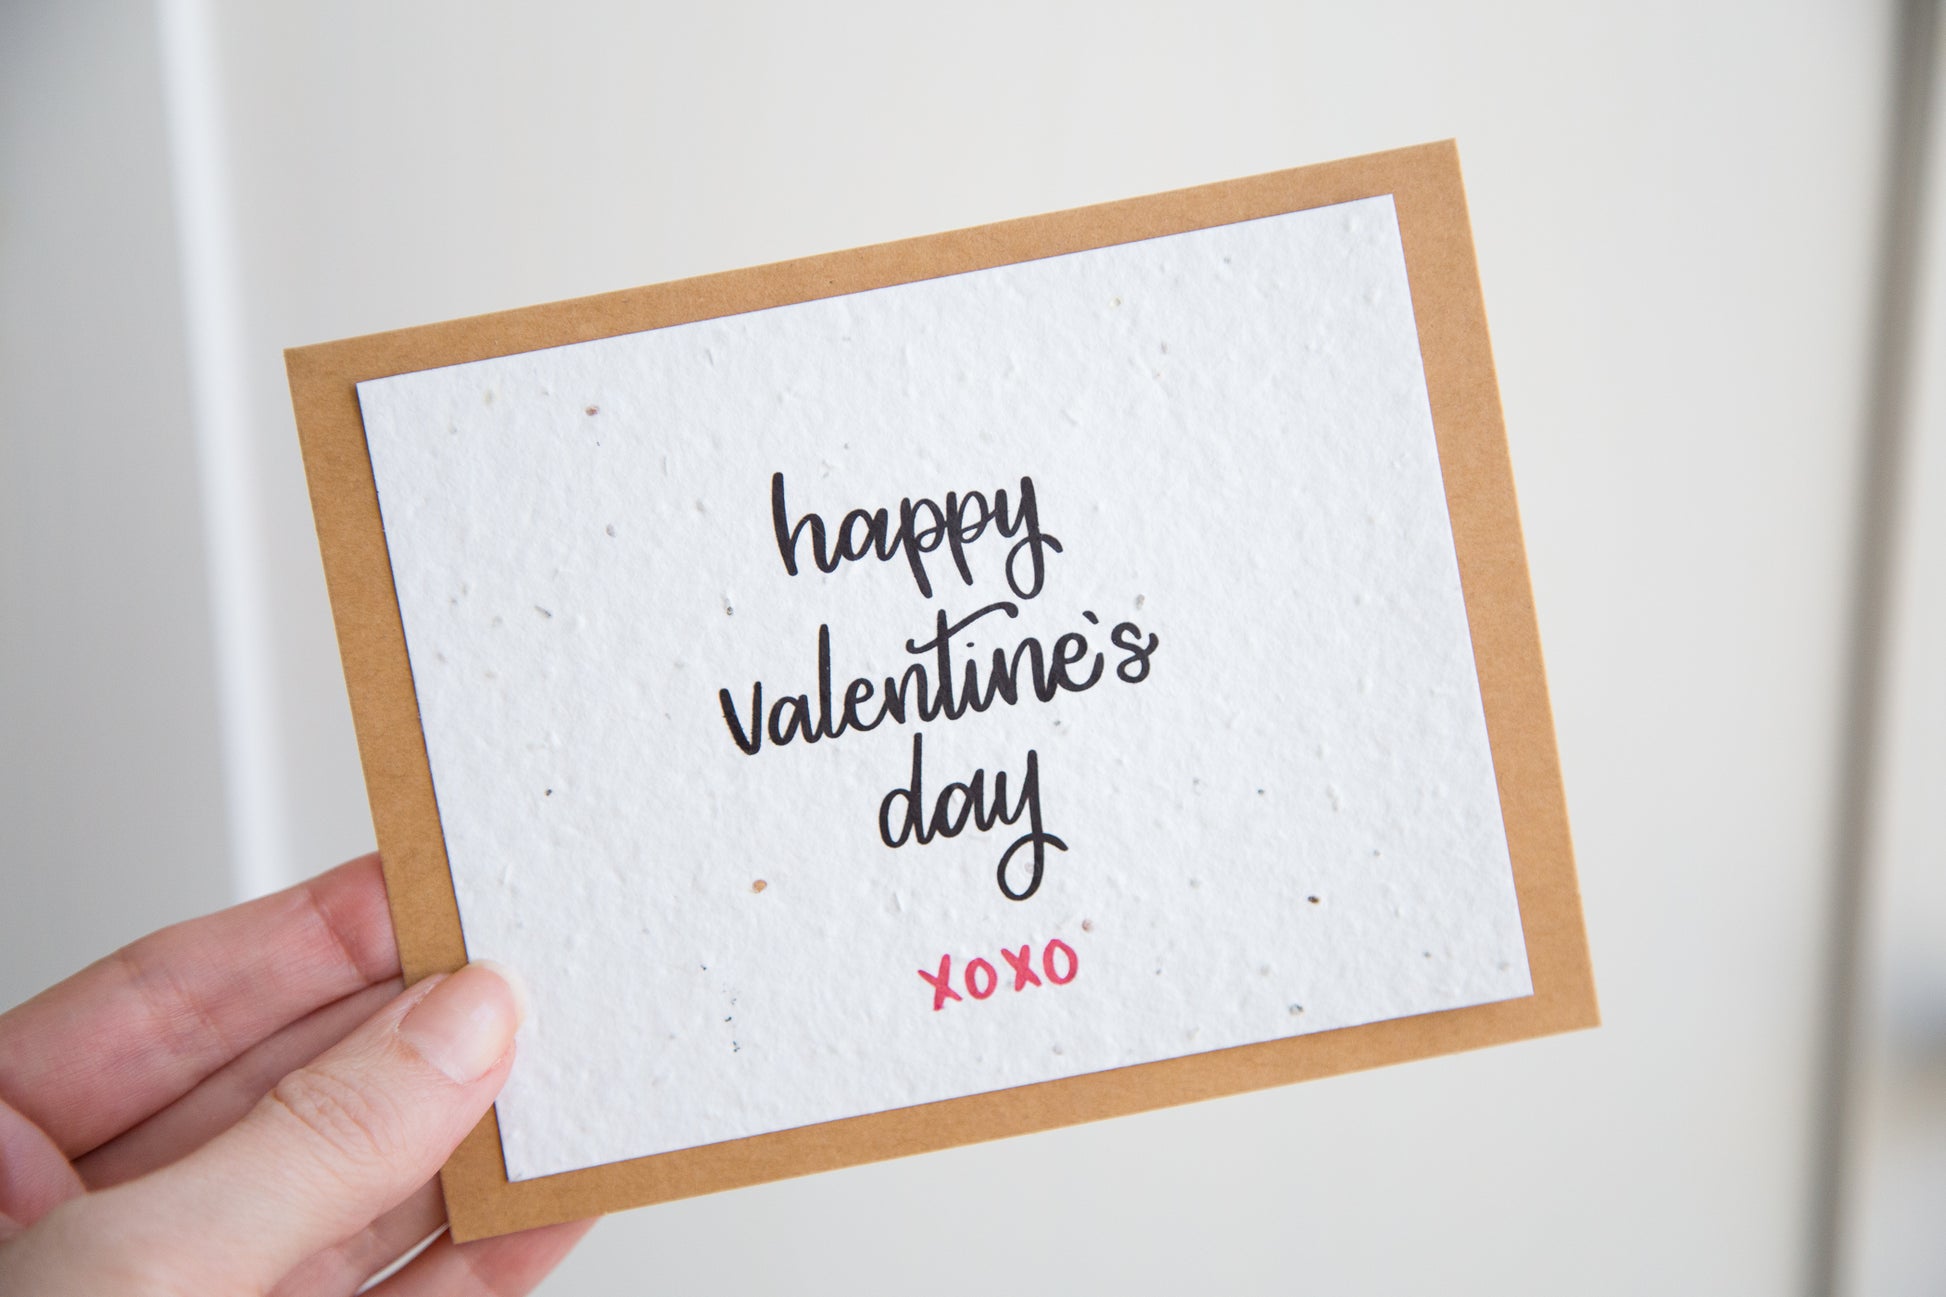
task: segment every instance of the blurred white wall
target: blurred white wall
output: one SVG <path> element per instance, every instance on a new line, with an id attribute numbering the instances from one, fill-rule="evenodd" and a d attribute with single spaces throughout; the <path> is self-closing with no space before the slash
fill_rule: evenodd
<path id="1" fill-rule="evenodd" d="M 1885 773 L 1877 800 L 1866 918 L 1866 989 L 1855 1170 L 1848 1213 L 1857 1228 L 1847 1257 L 1851 1291 L 1876 1297 L 1933 1297 L 1946 1291 L 1946 671 L 1946 439 L 1946 112 L 1946 76 L 1935 84 L 1927 217 L 1918 266 L 1917 371 L 1912 389 L 1905 471 L 1895 501 L 1899 531 L 1892 574 L 1893 602 L 1886 670 L 1887 706 L 1881 756 Z M 1935 68 L 1946 69 L 1946 31 L 1934 52 Z"/>
<path id="2" fill-rule="evenodd" d="M 153 13 L 142 3 L 63 5 L 0 4 L 0 947 L 0 1004 L 10 1004 L 155 926 L 226 903 L 231 890 L 196 449 L 190 414 L 162 81 Z"/>
<path id="3" fill-rule="evenodd" d="M 282 347 L 1170 188 L 1451 135 L 1460 139 L 1522 500 L 1605 1016 L 1602 1030 L 644 1210 L 605 1223 L 547 1292 L 984 1292 L 1029 1285 L 1081 1292 L 1783 1293 L 1803 1274 L 1846 614 L 1893 45 L 1887 3 L 1503 3 L 718 6 L 450 3 L 166 6 L 178 77 L 208 63 L 166 148 L 154 116 L 163 48 L 140 7 L 9 8 L 4 19 L 96 78 L 61 79 L 38 47 L 5 38 L 5 344 L 5 816 L 36 836 L 4 839 L 12 904 L 0 910 L 0 949 L 31 938 L 52 955 L 2 964 L 10 999 L 122 933 L 103 886 L 144 917 L 205 907 L 220 824 L 256 826 L 235 877 L 268 885 L 372 845 L 281 367 Z M 215 158 L 220 203 L 180 202 L 236 292 L 179 341 L 164 157 Z M 248 499 L 194 503 L 187 357 L 246 436 L 203 443 Z M 257 575 L 197 552 L 197 517 L 248 526 Z M 114 530 L 72 536 L 43 496 L 68 479 Z M 152 725 L 187 736 L 169 769 L 118 760 Z M 33 327 L 80 279 L 98 297 L 58 339 Z M 217 736 L 270 757 L 222 797 Z M 163 601 L 99 648 L 124 586 Z M 251 644 L 260 694 L 210 664 Z M 95 359 L 95 320 L 121 306 L 113 368 Z M 83 732 L 53 724 L 82 698 L 100 706 Z M 1937 863 L 1946 831 L 1920 826 L 1912 848 Z M 167 443 L 152 411 L 171 392 Z"/>

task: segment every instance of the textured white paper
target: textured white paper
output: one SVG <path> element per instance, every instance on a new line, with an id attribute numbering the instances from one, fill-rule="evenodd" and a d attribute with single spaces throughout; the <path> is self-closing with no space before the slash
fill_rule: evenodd
<path id="1" fill-rule="evenodd" d="M 959 276 L 364 383 L 359 390 L 467 951 L 520 969 L 535 1001 L 498 1114 L 509 1176 L 520 1179 L 949 1097 L 1531 993 L 1393 204 L 1378 198 Z M 1076 631 L 1107 658 L 1098 685 L 966 715 L 741 751 L 718 699 L 727 687 L 746 727 L 753 688 L 818 704 L 818 627 L 829 626 L 834 687 L 905 672 L 936 625 L 1011 600 L 952 638 L 955 665 Z M 1023 600 L 1002 572 L 1013 539 L 988 531 L 965 547 L 969 586 L 943 546 L 926 556 L 927 598 L 902 554 L 817 570 L 806 533 L 790 576 L 772 525 L 772 474 L 782 472 L 790 519 L 815 510 L 834 531 L 848 512 L 1005 488 L 1012 508 L 1029 476 L 1043 533 L 1044 587 Z M 980 769 L 1007 772 L 1011 803 L 1034 751 L 1044 831 L 1060 838 L 1031 897 L 1003 896 L 996 863 L 1027 821 L 891 849 L 881 840 L 880 801 L 909 780 L 914 732 L 923 734 L 925 798 Z M 1158 639 L 1144 679 L 1127 683 L 1109 635 L 1123 621 Z M 1014 857 L 1011 891 L 1026 890 L 1026 850 Z M 955 1000 L 932 988 L 945 957 Z"/>

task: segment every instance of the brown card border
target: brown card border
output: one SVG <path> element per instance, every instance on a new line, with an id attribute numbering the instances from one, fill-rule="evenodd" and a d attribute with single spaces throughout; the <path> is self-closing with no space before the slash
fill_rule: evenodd
<path id="1" fill-rule="evenodd" d="M 1148 1063 L 657 1155 L 518 1183 L 506 1181 L 492 1112 L 468 1137 L 441 1173 L 454 1235 L 460 1241 L 640 1205 L 1594 1025 L 1598 1020 L 1546 683 L 1457 151 L 1448 141 L 1135 199 L 542 306 L 289 350 L 287 366 L 315 517 L 403 966 L 408 980 L 457 967 L 466 959 L 355 387 L 359 381 L 959 273 L 1386 194 L 1396 206 L 1535 994 L 1530 997 Z"/>

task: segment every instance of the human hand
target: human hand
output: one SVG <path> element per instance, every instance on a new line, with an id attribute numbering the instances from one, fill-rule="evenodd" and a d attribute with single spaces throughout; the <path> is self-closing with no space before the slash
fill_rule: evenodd
<path id="1" fill-rule="evenodd" d="M 376 856 L 353 861 L 291 890 L 159 931 L 0 1016 L 0 1292 L 50 1297 L 149 1294 L 304 1297 L 348 1294 L 446 1223 L 436 1170 L 491 1104 L 508 1075 L 520 1010 L 515 990 L 488 966 L 423 980 L 404 992 Z M 585 1221 L 456 1246 L 445 1234 L 371 1292 L 381 1297 L 527 1293 L 589 1227 Z"/>

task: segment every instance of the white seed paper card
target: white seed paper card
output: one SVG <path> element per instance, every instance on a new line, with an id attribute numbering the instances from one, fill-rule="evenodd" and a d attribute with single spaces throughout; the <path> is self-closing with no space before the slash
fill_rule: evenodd
<path id="1" fill-rule="evenodd" d="M 534 996 L 511 1079 L 490 1119 L 447 1168 L 448 1199 L 460 1237 L 1590 1023 L 1595 1014 L 1532 616 L 1455 154 L 1436 145 L 1128 203 L 291 353 L 292 383 L 408 974 L 490 957 L 521 970 Z"/>

